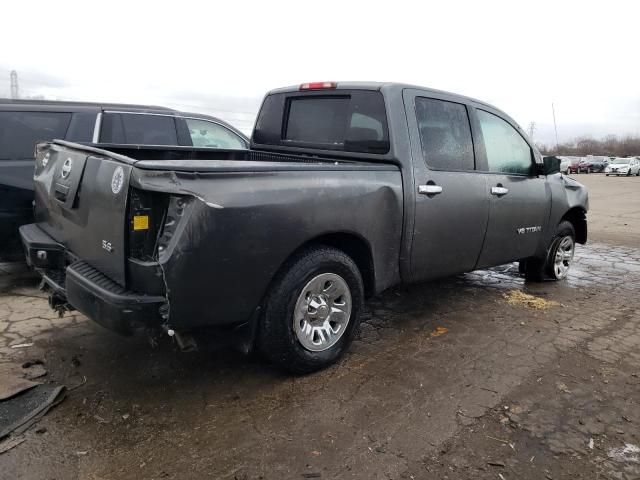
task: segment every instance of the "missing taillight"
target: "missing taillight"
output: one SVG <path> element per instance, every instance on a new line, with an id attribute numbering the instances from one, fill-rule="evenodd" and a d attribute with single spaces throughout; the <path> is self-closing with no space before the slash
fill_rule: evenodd
<path id="1" fill-rule="evenodd" d="M 168 202 L 168 195 L 162 193 L 145 191 L 132 188 L 130 191 L 129 202 L 128 229 L 129 233 L 128 240 L 130 257 L 146 261 L 154 259 L 159 236 L 162 230 Z"/>
<path id="2" fill-rule="evenodd" d="M 171 196 L 168 201 L 165 217 L 161 234 L 158 239 L 157 251 L 159 256 L 163 254 L 171 243 L 171 241 L 175 233 L 181 218 L 184 214 L 187 206 L 191 200 L 191 197 Z"/>

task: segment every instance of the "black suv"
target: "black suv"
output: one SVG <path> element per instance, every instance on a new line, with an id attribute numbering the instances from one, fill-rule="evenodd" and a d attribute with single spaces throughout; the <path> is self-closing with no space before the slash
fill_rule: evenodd
<path id="1" fill-rule="evenodd" d="M 161 107 L 134 105 L 0 99 L 0 259 L 7 259 L 20 252 L 20 244 L 17 232 L 19 226 L 32 221 L 34 153 L 35 144 L 40 141 L 58 139 L 87 143 L 159 145 L 205 147 L 227 149 L 246 149 L 249 144 L 248 138 L 235 128 L 216 118 L 204 115 L 184 113 Z"/>

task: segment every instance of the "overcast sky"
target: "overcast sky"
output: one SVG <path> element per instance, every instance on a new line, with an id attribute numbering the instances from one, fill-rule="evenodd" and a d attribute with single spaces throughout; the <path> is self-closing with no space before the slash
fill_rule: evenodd
<path id="1" fill-rule="evenodd" d="M 540 0 L 403 2 L 343 1 L 182 1 L 174 2 L 121 0 L 68 2 L 62 1 L 6 2 L 1 9 L 3 21 L 0 33 L 0 96 L 9 96 L 9 71 L 17 70 L 22 96 L 42 95 L 47 98 L 157 104 L 218 115 L 248 132 L 265 91 L 281 86 L 319 80 L 368 80 L 405 82 L 466 94 L 493 104 L 509 113 L 526 129 L 530 122 L 537 122 L 536 141 L 554 142 L 551 105 L 554 101 L 560 142 L 578 135 L 640 134 L 640 3 L 634 0 L 580 1 Z"/>

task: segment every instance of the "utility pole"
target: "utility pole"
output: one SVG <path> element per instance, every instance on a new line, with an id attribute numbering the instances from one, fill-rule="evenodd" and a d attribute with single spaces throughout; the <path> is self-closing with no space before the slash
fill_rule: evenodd
<path id="1" fill-rule="evenodd" d="M 554 125 L 555 132 L 556 148 L 556 152 L 558 149 L 558 136 L 556 120 L 554 105 L 553 101 L 551 105 L 552 106 L 552 110 Z"/>
<path id="2" fill-rule="evenodd" d="M 19 91 L 18 76 L 16 71 L 12 70 L 10 73 L 10 82 L 11 98 L 14 99 L 18 99 L 19 97 Z"/>

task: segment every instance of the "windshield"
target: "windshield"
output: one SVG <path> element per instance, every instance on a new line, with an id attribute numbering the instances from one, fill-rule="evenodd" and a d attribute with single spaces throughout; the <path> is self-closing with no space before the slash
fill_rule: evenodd
<path id="1" fill-rule="evenodd" d="M 614 160 L 613 160 L 612 164 L 627 164 L 629 163 L 631 159 L 622 158 L 618 158 Z"/>

